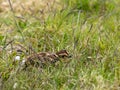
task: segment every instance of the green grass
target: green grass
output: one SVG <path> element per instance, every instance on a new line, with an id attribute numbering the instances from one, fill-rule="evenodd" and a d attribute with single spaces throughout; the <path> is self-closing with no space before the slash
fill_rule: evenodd
<path id="1" fill-rule="evenodd" d="M 1 12 L 0 23 L 0 44 L 1 48 L 5 47 L 0 53 L 0 84 L 2 84 L 1 89 L 6 90 L 48 90 L 120 90 L 120 9 L 119 5 L 120 1 L 118 0 L 112 1 L 114 0 L 108 0 L 104 1 L 100 0 L 91 0 L 93 1 L 85 0 L 60 0 L 60 7 L 50 7 L 49 10 L 46 10 L 46 13 L 39 13 L 35 8 L 34 12 L 35 12 L 32 16 L 29 12 L 25 12 L 22 14 L 22 12 L 17 12 L 13 13 L 11 11 L 5 12 Z M 21 60 L 27 56 L 26 54 L 22 53 L 23 54 L 18 53 L 14 50 L 10 53 L 12 46 L 18 48 L 18 44 L 24 46 L 29 52 L 33 51 L 28 49 L 31 47 L 35 52 L 44 51 L 48 51 L 55 52 L 64 49 L 68 50 L 72 56 L 70 63 L 63 63 L 59 62 L 58 66 L 54 67 L 53 65 L 44 68 L 41 73 L 38 69 L 34 68 L 28 71 L 17 71 L 20 62 L 16 62 L 16 64 L 12 64 L 16 55 L 21 55 Z M 19 13 L 24 17 L 24 19 L 13 17 Z M 12 40 L 15 40 L 11 43 L 7 43 Z M 24 48 L 21 49 L 26 52 Z M 37 7 L 38 11 L 39 9 L 38 5 Z M 16 87 L 14 89 L 15 83 Z"/>

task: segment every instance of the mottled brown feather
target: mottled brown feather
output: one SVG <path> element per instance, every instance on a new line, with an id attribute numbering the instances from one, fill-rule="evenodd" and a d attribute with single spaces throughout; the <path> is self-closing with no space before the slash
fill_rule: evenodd
<path id="1" fill-rule="evenodd" d="M 59 50 L 61 51 L 54 53 L 52 53 L 48 52 L 50 53 L 46 52 L 40 52 L 36 54 L 33 54 L 29 56 L 26 58 L 26 63 L 25 61 L 26 68 L 28 65 L 32 65 L 36 67 L 37 67 L 41 66 L 40 67 L 44 66 L 44 65 L 49 63 L 50 64 L 55 64 L 58 60 L 59 62 L 60 58 L 65 58 L 66 56 L 66 58 L 70 57 L 70 56 L 66 50 Z"/>

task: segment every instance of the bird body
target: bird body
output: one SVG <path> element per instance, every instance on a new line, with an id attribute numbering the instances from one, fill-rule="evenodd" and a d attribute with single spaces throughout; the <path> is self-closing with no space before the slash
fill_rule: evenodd
<path id="1" fill-rule="evenodd" d="M 43 67 L 44 65 L 53 64 L 53 65 L 58 61 L 60 61 L 60 59 L 69 58 L 70 56 L 66 50 L 60 50 L 60 51 L 55 53 L 47 52 L 40 52 L 36 54 L 33 54 L 27 57 L 25 63 L 26 67 L 28 67 L 30 65 L 37 67 Z"/>

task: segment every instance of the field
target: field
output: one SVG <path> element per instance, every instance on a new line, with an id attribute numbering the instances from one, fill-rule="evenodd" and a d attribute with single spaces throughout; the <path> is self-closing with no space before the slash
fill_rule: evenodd
<path id="1" fill-rule="evenodd" d="M 120 90 L 120 4 L 119 6 L 120 0 L 59 0 L 18 0 L 0 0 L 0 90 Z M 72 56 L 68 62 L 60 62 L 55 66 L 50 65 L 42 69 L 41 71 L 34 67 L 31 68 L 31 70 L 18 70 L 21 66 L 22 60 L 33 53 L 44 51 L 56 52 L 65 48 Z M 20 56 L 20 60 L 16 60 L 16 56 Z M 16 50 L 22 51 L 18 53 Z"/>

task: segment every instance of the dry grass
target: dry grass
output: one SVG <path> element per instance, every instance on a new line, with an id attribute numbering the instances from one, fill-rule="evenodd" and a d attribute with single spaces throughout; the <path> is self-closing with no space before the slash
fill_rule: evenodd
<path id="1" fill-rule="evenodd" d="M 109 1 L 93 0 L 94 1 L 84 0 L 62 0 L 58 1 L 54 0 L 22 0 L 18 1 L 16 0 L 12 0 L 12 6 L 13 10 L 12 12 L 7 1 L 1 0 L 0 4 L 0 89 L 7 90 L 26 90 L 30 89 L 39 90 L 96 90 L 119 90 L 120 88 L 120 38 L 120 17 L 119 0 L 113 1 L 114 0 Z M 38 53 L 36 52 L 46 51 L 55 52 L 60 50 L 65 49 L 69 51 L 73 56 L 69 63 L 65 63 L 59 62 L 55 67 L 51 65 L 41 70 L 41 71 L 37 69 L 32 67 L 31 70 L 24 71 L 20 71 L 21 63 L 26 57 L 32 53 Z M 19 60 L 19 57 L 13 65 L 17 55 L 21 58 Z M 21 51 L 23 52 L 17 52 L 17 50 Z"/>

